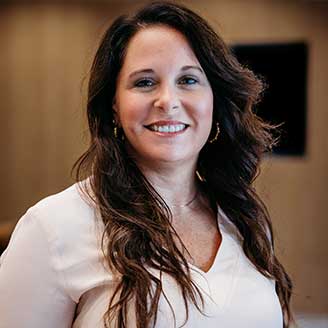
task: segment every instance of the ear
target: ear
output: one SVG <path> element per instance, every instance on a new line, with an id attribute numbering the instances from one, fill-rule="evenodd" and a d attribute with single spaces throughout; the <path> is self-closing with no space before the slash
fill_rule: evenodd
<path id="1" fill-rule="evenodd" d="M 116 98 L 115 95 L 112 101 L 112 108 L 114 112 L 117 112 L 117 105 Z"/>

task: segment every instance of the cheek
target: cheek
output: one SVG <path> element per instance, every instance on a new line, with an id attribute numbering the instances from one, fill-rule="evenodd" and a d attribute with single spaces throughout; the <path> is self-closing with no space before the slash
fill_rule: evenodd
<path id="1" fill-rule="evenodd" d="M 196 122 L 200 124 L 200 126 L 206 130 L 207 129 L 211 129 L 212 124 L 213 106 L 213 97 L 211 92 L 210 92 L 203 94 L 199 95 L 196 100 L 195 98 L 193 101 L 194 106 L 191 107 L 194 108 L 194 114 Z"/>
<path id="2" fill-rule="evenodd" d="M 122 102 L 119 102 L 118 109 L 118 115 L 120 122 L 123 127 L 127 129 L 135 129 L 138 125 L 140 126 L 147 116 L 147 107 L 144 101 L 139 98 L 141 97 L 129 96 L 128 95 L 124 97 Z"/>

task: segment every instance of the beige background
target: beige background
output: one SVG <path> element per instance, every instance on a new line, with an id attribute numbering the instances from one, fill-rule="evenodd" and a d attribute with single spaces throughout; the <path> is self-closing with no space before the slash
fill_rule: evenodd
<path id="1" fill-rule="evenodd" d="M 138 1 L 103 1 L 101 5 L 28 4 L 25 0 L 20 4 L 0 5 L 0 93 L 1 101 L 0 120 L 1 159 L 0 164 L 2 176 L 0 225 L 3 231 L 9 231 L 26 209 L 44 196 L 57 192 L 71 184 L 70 169 L 75 159 L 85 149 L 87 140 L 84 116 L 86 77 L 99 37 L 113 17 L 138 5 Z M 328 100 L 328 4 L 323 2 L 296 1 L 183 1 L 206 17 L 228 42 L 262 42 L 305 41 L 309 43 L 307 154 L 303 157 L 273 157 L 265 159 L 258 182 L 259 191 L 268 205 L 274 224 L 276 234 L 277 252 L 295 282 L 294 308 L 297 312 L 318 313 L 328 313 L 327 288 L 328 284 L 327 237 L 328 225 L 327 221 L 328 201 L 327 191 L 328 175 L 328 139 L 327 134 L 328 112 L 327 106 Z"/>

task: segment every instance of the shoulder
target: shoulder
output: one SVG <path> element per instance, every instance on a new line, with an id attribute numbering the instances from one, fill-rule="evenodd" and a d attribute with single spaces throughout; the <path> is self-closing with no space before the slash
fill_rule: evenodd
<path id="1" fill-rule="evenodd" d="M 62 191 L 44 198 L 31 207 L 28 211 L 35 213 L 40 213 L 44 215 L 54 217 L 62 218 L 63 216 L 67 216 L 78 213 L 81 214 L 88 213 L 94 209 L 92 205 L 91 200 L 89 201 L 83 191 L 86 187 L 86 182 L 82 181 L 74 184 Z"/>
<path id="2" fill-rule="evenodd" d="M 53 250 L 57 255 L 64 254 L 66 259 L 70 257 L 78 260 L 77 257 L 82 260 L 86 255 L 86 247 L 90 252 L 100 248 L 102 235 L 104 228 L 102 221 L 96 210 L 96 206 L 92 202 L 82 191 L 86 186 L 85 181 L 75 184 L 60 192 L 47 197 L 43 199 L 30 208 L 25 215 L 37 224 L 44 233 L 48 243 Z M 84 250 L 77 248 L 76 245 L 84 245 Z"/>
<path id="3" fill-rule="evenodd" d="M 60 320 L 67 314 L 68 321 L 73 317 L 75 305 L 83 293 L 111 279 L 111 275 L 104 269 L 102 254 L 97 233 L 97 222 L 101 222 L 96 216 L 94 207 L 82 196 L 79 184 L 75 184 L 61 192 L 50 196 L 43 199 L 29 209 L 18 222 L 13 232 L 7 248 L 0 258 L 0 296 L 0 304 L 3 297 L 9 303 L 8 308 L 18 304 L 22 304 L 19 308 L 25 309 L 26 316 L 30 316 L 31 327 L 42 326 L 38 321 L 49 319 L 51 315 L 44 317 L 41 313 L 45 313 L 52 308 L 53 322 Z M 7 322 L 16 318 L 9 312 L 5 314 Z M 60 312 L 64 313 L 60 318 L 55 314 Z M 32 294 L 38 296 L 31 299 Z M 11 295 L 19 295 L 18 298 Z M 66 325 L 71 326 L 71 322 Z"/>
<path id="4" fill-rule="evenodd" d="M 27 214 L 31 215 L 34 219 L 38 221 L 41 226 L 47 230 L 49 226 L 55 231 L 58 229 L 69 232 L 70 228 L 75 230 L 81 228 L 85 225 L 90 225 L 95 219 L 96 213 L 96 209 L 90 198 L 82 191 L 86 189 L 86 180 L 72 185 L 60 192 L 49 196 L 41 200 L 33 206 L 28 209 Z"/>
<path id="5" fill-rule="evenodd" d="M 77 303 L 80 296 L 92 287 L 110 279 L 108 272 L 104 267 L 103 262 L 103 257 L 101 249 L 101 241 L 104 230 L 104 226 L 95 206 L 91 201 L 80 189 L 86 186 L 77 183 L 56 194 L 46 197 L 30 208 L 25 215 L 39 227 L 51 255 L 54 269 L 62 276 L 62 280 L 65 284 L 65 289 Z"/>

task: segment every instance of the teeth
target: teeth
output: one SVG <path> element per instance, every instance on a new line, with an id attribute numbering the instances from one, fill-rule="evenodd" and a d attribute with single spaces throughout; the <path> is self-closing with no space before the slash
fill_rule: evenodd
<path id="1" fill-rule="evenodd" d="M 181 131 L 186 128 L 186 125 L 184 124 L 179 124 L 175 125 L 160 125 L 162 126 L 153 125 L 149 126 L 149 129 L 153 130 L 152 131 L 168 133 L 172 133 Z"/>

